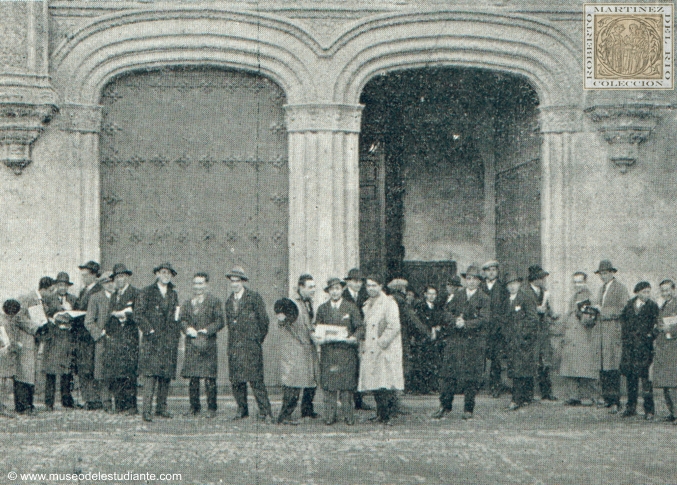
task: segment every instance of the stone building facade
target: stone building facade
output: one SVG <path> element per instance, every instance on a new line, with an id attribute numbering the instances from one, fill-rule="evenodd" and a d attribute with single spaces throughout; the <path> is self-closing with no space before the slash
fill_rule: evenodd
<path id="1" fill-rule="evenodd" d="M 579 268 L 592 273 L 601 258 L 612 258 L 627 284 L 677 275 L 677 172 L 674 91 L 584 91 L 583 86 L 583 10 L 579 2 L 547 0 L 288 1 L 33 1 L 0 1 L 0 155 L 5 166 L 0 172 L 0 202 L 5 223 L 0 238 L 0 295 L 11 297 L 33 287 L 41 275 L 66 270 L 75 278 L 78 263 L 94 258 L 109 266 L 121 259 L 134 269 L 136 286 L 149 283 L 153 264 L 168 259 L 179 268 L 179 288 L 186 297 L 192 272 L 205 268 L 213 274 L 216 293 L 226 293 L 225 271 L 234 263 L 243 263 L 269 304 L 292 289 L 299 274 L 310 271 L 320 282 L 360 264 L 392 273 L 454 259 L 459 266 L 496 255 L 524 271 L 527 264 L 541 263 L 550 273 L 555 306 L 564 309 L 570 275 Z"/>

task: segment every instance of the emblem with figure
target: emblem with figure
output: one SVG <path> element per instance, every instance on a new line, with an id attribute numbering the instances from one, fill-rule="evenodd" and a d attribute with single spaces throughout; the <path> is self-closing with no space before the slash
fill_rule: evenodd
<path id="1" fill-rule="evenodd" d="M 672 5 L 585 5 L 585 87 L 595 89 L 673 89 L 672 32 Z"/>

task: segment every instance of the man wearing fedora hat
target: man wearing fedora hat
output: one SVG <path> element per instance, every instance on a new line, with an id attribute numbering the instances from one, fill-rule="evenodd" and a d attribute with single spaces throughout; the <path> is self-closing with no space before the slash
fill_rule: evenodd
<path id="1" fill-rule="evenodd" d="M 115 284 L 115 292 L 112 298 L 111 312 L 112 316 L 107 322 L 106 331 L 108 338 L 105 354 L 106 370 L 107 378 L 111 381 L 115 402 L 116 411 L 131 414 L 137 414 L 137 382 L 138 372 L 139 338 L 138 326 L 134 315 L 140 291 L 129 283 L 132 273 L 123 263 L 116 263 L 113 268 L 112 276 Z"/>
<path id="2" fill-rule="evenodd" d="M 539 265 L 533 265 L 528 268 L 528 278 L 529 286 L 528 291 L 534 300 L 539 317 L 539 323 L 537 335 L 538 355 L 538 383 L 541 396 L 541 400 L 555 401 L 558 399 L 553 395 L 552 388 L 552 383 L 550 375 L 550 369 L 553 363 L 554 353 L 550 338 L 550 327 L 552 323 L 556 318 L 550 306 L 549 297 L 546 280 L 550 274 Z"/>
<path id="3" fill-rule="evenodd" d="M 464 419 L 472 419 L 475 403 L 475 399 L 484 370 L 485 358 L 485 333 L 490 311 L 490 299 L 480 288 L 483 275 L 477 265 L 470 265 L 463 275 L 466 284 L 465 288 L 458 290 L 445 308 L 441 337 L 444 343 L 443 360 L 440 372 L 440 408 L 433 417 L 439 420 L 451 412 L 454 395 L 464 393 Z"/>
<path id="4" fill-rule="evenodd" d="M 617 413 L 620 408 L 621 375 L 619 370 L 620 366 L 622 346 L 621 341 L 621 327 L 620 316 L 629 298 L 629 293 L 626 287 L 616 279 L 617 270 L 609 260 L 602 260 L 595 272 L 603 282 L 603 286 L 599 290 L 596 307 L 599 311 L 598 322 L 593 329 L 593 337 L 599 350 L 599 361 L 601 393 L 605 404 L 611 414 Z"/>
<path id="5" fill-rule="evenodd" d="M 72 395 L 72 384 L 73 378 L 71 366 L 73 347 L 71 336 L 71 318 L 66 315 L 62 316 L 57 315 L 54 321 L 49 322 L 40 338 L 44 343 L 42 364 L 45 375 L 45 404 L 48 410 L 54 410 L 57 376 L 60 376 L 60 385 L 61 403 L 64 408 L 74 408 L 74 401 Z M 77 299 L 74 295 L 67 292 L 73 284 L 66 272 L 59 272 L 55 281 L 56 292 L 54 297 L 58 312 L 74 310 Z"/>
<path id="6" fill-rule="evenodd" d="M 344 418 L 347 424 L 354 425 L 353 404 L 353 393 L 357 388 L 359 368 L 358 359 L 358 343 L 364 339 L 364 328 L 358 308 L 352 303 L 344 299 L 342 295 L 346 283 L 338 278 L 330 278 L 324 290 L 331 298 L 317 308 L 316 325 L 330 325 L 347 328 L 347 339 L 321 341 L 320 380 L 324 392 L 325 414 L 326 424 L 330 425 L 336 422 L 337 408 L 337 398 L 339 397 L 342 404 Z"/>
<path id="7" fill-rule="evenodd" d="M 95 344 L 91 336 L 84 326 L 85 317 L 78 317 L 73 320 L 71 332 L 74 347 L 73 356 L 73 369 L 78 378 L 81 396 L 85 403 L 86 409 L 91 410 L 101 409 L 103 407 L 97 382 L 94 378 L 94 362 Z M 102 290 L 102 286 L 98 282 L 101 272 L 99 263 L 91 260 L 84 264 L 79 266 L 83 286 L 73 309 L 77 311 L 87 311 L 89 301 L 92 296 Z"/>
<path id="8" fill-rule="evenodd" d="M 481 289 L 490 297 L 490 321 L 487 331 L 487 359 L 491 361 L 489 376 L 489 388 L 493 397 L 497 399 L 500 395 L 502 386 L 501 381 L 501 359 L 504 354 L 505 342 L 502 333 L 500 318 L 504 313 L 504 308 L 508 297 L 508 293 L 503 282 L 499 278 L 499 264 L 497 260 L 492 260 L 485 263 L 482 267 L 485 278 L 481 285 Z"/>
<path id="9" fill-rule="evenodd" d="M 238 420 L 249 416 L 247 397 L 247 382 L 250 385 L 259 409 L 259 419 L 272 422 L 272 411 L 266 387 L 264 381 L 264 367 L 262 346 L 269 329 L 269 319 L 263 298 L 256 292 L 243 284 L 249 280 L 241 266 L 235 266 L 226 276 L 230 281 L 231 293 L 226 300 L 224 307 L 226 325 L 228 329 L 228 351 L 229 377 L 232 387 L 232 392 L 238 407 L 237 412 L 233 419 Z"/>
<path id="10" fill-rule="evenodd" d="M 171 279 L 178 274 L 168 262 L 159 265 L 153 269 L 156 281 L 141 291 L 134 316 L 142 335 L 142 340 L 138 367 L 139 375 L 144 378 L 143 395 L 143 421 L 152 421 L 153 398 L 157 387 L 157 395 L 155 415 L 164 418 L 172 418 L 167 409 L 167 401 L 170 381 L 175 378 L 181 329 L 178 319 L 179 298 Z"/>
<path id="11" fill-rule="evenodd" d="M 364 283 L 364 278 L 359 268 L 353 268 L 349 270 L 348 274 L 344 280 L 346 283 L 343 293 L 343 298 L 347 301 L 354 303 L 358 309 L 362 318 L 364 318 L 362 307 L 367 300 L 369 298 Z M 362 392 L 354 392 L 354 402 L 356 410 L 372 410 L 373 408 L 364 401 Z"/>

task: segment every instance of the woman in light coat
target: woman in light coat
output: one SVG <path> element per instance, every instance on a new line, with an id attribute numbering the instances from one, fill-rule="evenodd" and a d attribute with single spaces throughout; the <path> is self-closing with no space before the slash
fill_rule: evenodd
<path id="1" fill-rule="evenodd" d="M 363 308 L 364 313 L 365 339 L 361 346 L 360 353 L 360 372 L 358 384 L 358 391 L 373 391 L 377 406 L 377 418 L 380 423 L 388 424 L 395 411 L 395 391 L 404 389 L 401 330 L 398 303 L 390 296 L 384 294 L 382 290 L 382 280 L 376 276 L 369 276 L 366 280 L 366 286 L 369 297 Z"/>

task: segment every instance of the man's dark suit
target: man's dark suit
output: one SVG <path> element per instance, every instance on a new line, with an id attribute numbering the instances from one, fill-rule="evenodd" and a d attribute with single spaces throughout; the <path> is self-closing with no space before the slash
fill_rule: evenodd
<path id="1" fill-rule="evenodd" d="M 505 311 L 506 302 L 509 297 L 508 291 L 502 281 L 496 279 L 490 290 L 485 279 L 481 284 L 481 289 L 490 297 L 490 319 L 487 330 L 487 349 L 486 356 L 491 362 L 490 369 L 489 386 L 493 396 L 497 397 L 500 393 L 501 385 L 501 359 L 504 355 L 505 351 L 505 339 L 503 335 L 501 318 Z"/>
<path id="2" fill-rule="evenodd" d="M 538 383 L 542 400 L 554 400 L 552 393 L 552 384 L 550 376 L 550 366 L 551 368 L 554 352 L 550 339 L 550 326 L 552 319 L 552 313 L 548 302 L 545 313 L 539 313 L 539 324 L 537 337 L 538 355 Z M 543 305 L 544 293 L 542 289 L 537 293 L 531 284 L 528 284 L 527 293 L 532 297 L 537 307 Z"/>
<path id="3" fill-rule="evenodd" d="M 45 332 L 41 335 L 40 339 L 45 342 L 43 353 L 43 370 L 46 376 L 45 387 L 45 404 L 48 409 L 53 409 L 55 400 L 56 386 L 56 378 L 60 375 L 60 390 L 62 406 L 66 408 L 74 408 L 74 401 L 71 393 L 73 376 L 72 369 L 73 344 L 71 334 L 72 320 L 67 317 L 58 317 L 57 321 L 50 321 L 45 327 Z M 53 313 L 75 308 L 77 299 L 74 295 L 68 294 L 62 296 L 54 295 L 49 298 L 56 307 Z"/>
<path id="4" fill-rule="evenodd" d="M 73 319 L 72 326 L 71 335 L 73 339 L 73 372 L 78 376 L 82 397 L 86 404 L 88 409 L 99 409 L 103 407 L 101 400 L 99 387 L 97 382 L 94 378 L 94 367 L 95 343 L 91 336 L 84 325 L 85 316 Z M 97 293 L 103 289 L 98 282 L 90 288 L 83 288 L 80 293 L 78 298 L 75 303 L 74 310 L 81 311 L 87 311 L 88 304 L 92 295 Z"/>

